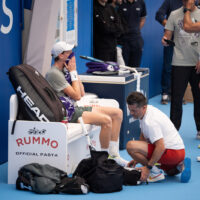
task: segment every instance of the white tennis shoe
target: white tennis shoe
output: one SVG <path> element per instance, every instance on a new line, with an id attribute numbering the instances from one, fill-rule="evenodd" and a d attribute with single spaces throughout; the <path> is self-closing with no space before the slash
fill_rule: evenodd
<path id="1" fill-rule="evenodd" d="M 156 182 L 161 181 L 165 179 L 165 176 L 163 170 L 159 169 L 155 166 L 154 165 L 150 172 L 149 176 L 147 180 L 149 182 Z"/>

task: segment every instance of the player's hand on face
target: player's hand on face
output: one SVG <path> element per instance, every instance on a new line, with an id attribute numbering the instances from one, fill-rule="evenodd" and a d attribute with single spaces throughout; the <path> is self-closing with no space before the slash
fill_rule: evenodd
<path id="1" fill-rule="evenodd" d="M 74 55 L 69 61 L 68 66 L 67 64 L 67 69 L 70 71 L 75 71 L 76 69 L 76 60 Z"/>

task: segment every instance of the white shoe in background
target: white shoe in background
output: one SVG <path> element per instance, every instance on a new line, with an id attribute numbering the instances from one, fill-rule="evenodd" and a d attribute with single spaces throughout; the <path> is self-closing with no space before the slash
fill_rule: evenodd
<path id="1" fill-rule="evenodd" d="M 165 105 L 168 104 L 169 100 L 169 95 L 165 94 L 162 95 L 161 104 Z"/>

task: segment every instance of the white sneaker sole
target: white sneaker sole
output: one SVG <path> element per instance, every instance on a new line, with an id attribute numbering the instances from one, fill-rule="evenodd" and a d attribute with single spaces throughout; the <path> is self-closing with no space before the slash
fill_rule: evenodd
<path id="1" fill-rule="evenodd" d="M 157 182 L 161 181 L 165 179 L 165 176 L 162 174 L 158 174 L 158 175 L 152 178 L 150 177 L 146 180 L 149 182 Z"/>

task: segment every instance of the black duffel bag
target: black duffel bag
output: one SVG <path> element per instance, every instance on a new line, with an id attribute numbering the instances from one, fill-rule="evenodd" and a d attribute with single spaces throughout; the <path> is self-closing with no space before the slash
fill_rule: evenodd
<path id="1" fill-rule="evenodd" d="M 123 185 L 137 185 L 141 184 L 140 178 L 141 176 L 141 171 L 137 170 L 133 168 L 127 167 L 126 166 L 123 170 Z"/>
<path id="2" fill-rule="evenodd" d="M 23 165 L 18 172 L 18 177 L 16 181 L 16 189 L 21 190 L 29 190 L 39 194 L 61 193 L 74 194 L 87 194 L 89 191 L 89 186 L 84 182 L 86 181 L 82 178 L 77 176 L 72 178 L 67 176 L 67 175 L 68 174 L 61 170 L 50 165 L 44 165 L 37 163 L 30 163 L 32 164 Z"/>
<path id="3" fill-rule="evenodd" d="M 122 190 L 123 186 L 123 168 L 114 161 L 115 160 L 108 159 L 108 154 L 107 152 L 97 151 L 91 150 L 91 158 L 85 159 L 84 159 L 80 162 L 73 175 L 74 176 L 79 176 L 85 179 L 87 184 L 89 185 L 91 191 L 97 193 L 107 193 L 114 192 Z"/>

